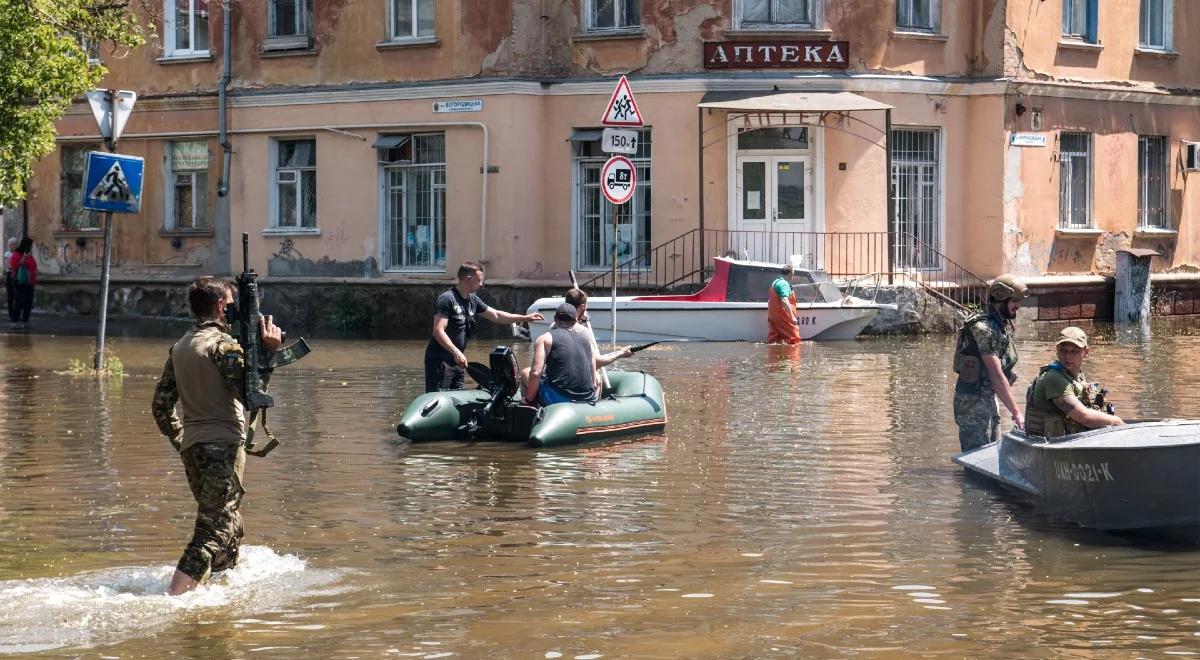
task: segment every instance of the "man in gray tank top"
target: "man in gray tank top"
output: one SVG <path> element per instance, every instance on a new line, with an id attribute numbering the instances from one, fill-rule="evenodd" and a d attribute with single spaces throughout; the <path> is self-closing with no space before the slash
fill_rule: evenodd
<path id="1" fill-rule="evenodd" d="M 597 367 L 596 355 L 590 342 L 583 334 L 571 331 L 576 322 L 577 310 L 573 305 L 563 303 L 556 309 L 553 326 L 550 332 L 539 337 L 534 344 L 534 356 L 525 385 L 525 401 L 530 404 L 537 402 L 544 406 L 564 402 L 590 402 L 596 399 L 595 375 Z"/>

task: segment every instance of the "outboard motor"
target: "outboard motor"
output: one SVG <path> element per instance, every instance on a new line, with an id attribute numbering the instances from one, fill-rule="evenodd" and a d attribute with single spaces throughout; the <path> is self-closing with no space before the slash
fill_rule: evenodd
<path id="1" fill-rule="evenodd" d="M 494 349 L 489 356 L 489 362 L 492 378 L 491 387 L 503 392 L 504 396 L 510 397 L 515 396 L 519 389 L 519 369 L 516 357 L 510 347 L 501 346 Z"/>

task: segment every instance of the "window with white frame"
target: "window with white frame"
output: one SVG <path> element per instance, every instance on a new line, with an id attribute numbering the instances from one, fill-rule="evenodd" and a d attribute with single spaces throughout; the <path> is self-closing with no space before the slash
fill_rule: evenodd
<path id="1" fill-rule="evenodd" d="M 164 0 L 164 56 L 171 57 L 204 56 L 209 55 L 209 0 Z"/>
<path id="2" fill-rule="evenodd" d="M 1091 43 L 1097 43 L 1098 19 L 1098 0 L 1063 0 L 1062 36 L 1081 40 Z"/>
<path id="3" fill-rule="evenodd" d="M 620 30 L 640 27 L 641 23 L 640 0 L 585 0 L 585 5 L 588 29 L 592 31 Z"/>
<path id="4" fill-rule="evenodd" d="M 431 38 L 435 36 L 435 0 L 390 0 L 389 4 L 391 15 L 390 39 L 397 40 Z"/>
<path id="5" fill-rule="evenodd" d="M 75 146 L 60 146 L 61 167 L 60 172 L 61 183 L 60 188 L 62 215 L 62 227 L 67 230 L 87 230 L 100 228 L 100 213 L 83 209 L 84 189 L 84 178 L 88 151 L 100 150 L 100 145 Z"/>
<path id="6" fill-rule="evenodd" d="M 1060 220 L 1059 227 L 1063 229 L 1084 229 L 1091 228 L 1091 133 L 1060 133 L 1059 142 L 1060 207 Z"/>
<path id="7" fill-rule="evenodd" d="M 275 141 L 275 157 L 273 178 L 275 194 L 272 227 L 280 229 L 310 229 L 316 227 L 316 168 L 315 139 L 284 140 Z"/>
<path id="8" fill-rule="evenodd" d="M 312 6 L 311 0 L 267 0 L 267 34 L 262 46 L 266 50 L 297 48 L 305 48 L 310 47 Z"/>
<path id="9" fill-rule="evenodd" d="M 895 261 L 901 268 L 924 269 L 938 269 L 942 265 L 939 258 L 941 250 L 939 133 L 937 129 L 893 129 L 889 145 L 892 153 L 892 179 L 894 195 L 894 210 L 893 227 L 896 238 Z"/>
<path id="10" fill-rule="evenodd" d="M 1169 229 L 1167 218 L 1167 138 L 1163 136 L 1139 136 L 1139 168 L 1138 227 L 1149 229 Z"/>
<path id="11" fill-rule="evenodd" d="M 739 5 L 738 18 L 740 27 L 813 27 L 817 24 L 818 0 L 737 0 Z"/>
<path id="12" fill-rule="evenodd" d="M 939 4 L 938 0 L 897 0 L 897 9 L 896 24 L 898 28 L 906 30 L 927 31 L 932 32 L 937 30 L 939 25 L 938 16 Z"/>
<path id="13" fill-rule="evenodd" d="M 1140 0 L 1140 27 L 1139 46 L 1143 48 L 1162 50 L 1171 50 L 1173 46 L 1173 0 Z"/>
<path id="14" fill-rule="evenodd" d="M 583 270 L 601 270 L 611 267 L 611 256 L 613 244 L 613 219 L 616 215 L 616 233 L 617 263 L 622 264 L 634 259 L 648 259 L 651 245 L 651 133 L 649 129 L 640 129 L 637 150 L 630 158 L 636 169 L 637 187 L 632 199 L 619 207 L 608 202 L 601 191 L 601 170 L 609 155 L 601 151 L 600 130 L 577 130 L 572 138 L 574 157 L 575 212 L 573 260 L 576 268 Z M 643 261 L 639 267 L 649 268 L 648 262 Z"/>
<path id="15" fill-rule="evenodd" d="M 444 270 L 446 261 L 446 176 L 445 137 L 443 133 L 382 135 L 375 144 L 382 172 L 385 251 L 383 256 L 384 268 L 390 270 Z"/>
<path id="16" fill-rule="evenodd" d="M 166 190 L 167 213 L 165 227 L 170 230 L 203 230 L 208 228 L 208 184 L 209 152 L 208 145 L 205 141 L 169 142 L 166 156 L 167 174 L 165 178 L 170 184 Z"/>

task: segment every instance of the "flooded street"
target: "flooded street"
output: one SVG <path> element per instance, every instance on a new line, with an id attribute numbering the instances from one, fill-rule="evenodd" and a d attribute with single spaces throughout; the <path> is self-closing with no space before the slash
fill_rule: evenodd
<path id="1" fill-rule="evenodd" d="M 505 657 L 546 658 L 1031 656 L 1200 654 L 1200 550 L 1186 545 L 1089 531 L 1041 514 L 970 479 L 949 460 L 959 444 L 950 410 L 952 336 L 878 338 L 789 348 L 748 344 L 660 345 L 620 364 L 656 374 L 667 392 L 668 426 L 663 434 L 541 451 L 515 445 L 450 443 L 410 445 L 394 433 L 401 411 L 421 389 L 423 342 L 313 341 L 314 354 L 275 375 L 270 423 L 284 444 L 268 458 L 247 461 L 244 561 L 207 588 L 175 600 L 161 595 L 192 527 L 194 508 L 179 459 L 157 431 L 148 408 L 171 339 L 111 339 L 130 376 L 106 385 L 64 374 L 70 358 L 91 359 L 91 337 L 0 335 L 0 600 L 0 651 L 119 657 Z M 1085 373 L 1105 383 L 1123 417 L 1200 417 L 1200 338 L 1175 325 L 1143 345 L 1096 341 Z M 1018 393 L 1050 358 L 1055 327 L 1021 329 Z M 485 361 L 490 344 L 477 342 L 469 357 Z M 529 363 L 529 346 L 517 347 L 522 365 Z"/>

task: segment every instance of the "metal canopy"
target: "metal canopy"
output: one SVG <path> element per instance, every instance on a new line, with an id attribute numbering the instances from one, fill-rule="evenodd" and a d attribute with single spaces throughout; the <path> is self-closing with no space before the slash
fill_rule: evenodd
<path id="1" fill-rule="evenodd" d="M 738 112 L 842 112 L 891 110 L 892 106 L 848 92 L 707 92 L 697 107 Z"/>

